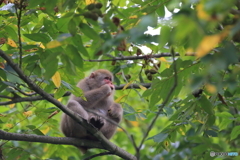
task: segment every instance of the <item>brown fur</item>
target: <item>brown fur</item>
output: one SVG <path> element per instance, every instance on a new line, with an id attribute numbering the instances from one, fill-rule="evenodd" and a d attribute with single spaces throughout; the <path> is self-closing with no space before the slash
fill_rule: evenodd
<path id="1" fill-rule="evenodd" d="M 114 87 L 111 82 L 107 83 L 104 79 L 107 77 L 111 80 L 113 80 L 113 74 L 107 70 L 100 69 L 90 74 L 90 76 L 85 78 L 78 83 L 77 86 L 82 89 L 85 97 L 86 101 L 79 97 L 72 95 L 71 96 L 68 102 L 67 107 L 73 111 L 77 113 L 84 119 L 85 119 L 94 126 L 101 131 L 104 136 L 109 139 L 113 136 L 117 128 L 118 127 L 106 119 L 109 119 L 117 123 L 121 122 L 123 111 L 121 105 L 117 103 L 115 103 L 113 98 L 114 94 Z M 80 138 L 94 140 L 98 140 L 93 136 L 82 126 L 76 122 L 71 118 L 65 114 L 63 114 L 61 124 L 61 129 L 65 136 L 70 137 Z M 84 153 L 88 148 L 84 147 L 79 147 Z"/>

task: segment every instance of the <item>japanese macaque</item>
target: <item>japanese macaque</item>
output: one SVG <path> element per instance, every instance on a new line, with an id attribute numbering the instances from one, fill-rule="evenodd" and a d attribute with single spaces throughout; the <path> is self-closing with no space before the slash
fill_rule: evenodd
<path id="1" fill-rule="evenodd" d="M 72 94 L 68 102 L 67 107 L 73 111 L 79 114 L 82 118 L 86 120 L 95 127 L 100 130 L 105 137 L 109 139 L 113 136 L 118 126 L 110 121 L 112 121 L 119 124 L 122 118 L 123 111 L 121 105 L 117 103 L 115 103 L 113 98 L 114 94 L 115 88 L 112 82 L 113 81 L 113 77 L 112 73 L 107 70 L 99 69 L 90 74 L 90 76 L 83 79 L 76 85 L 82 89 L 86 100 L 84 100 L 80 97 L 73 96 Z M 71 118 L 65 114 L 63 114 L 61 125 L 61 129 L 65 136 L 93 140 L 97 139 L 89 133 L 85 128 L 76 122 Z M 88 148 L 84 147 L 79 147 L 82 152 L 86 152 Z"/>

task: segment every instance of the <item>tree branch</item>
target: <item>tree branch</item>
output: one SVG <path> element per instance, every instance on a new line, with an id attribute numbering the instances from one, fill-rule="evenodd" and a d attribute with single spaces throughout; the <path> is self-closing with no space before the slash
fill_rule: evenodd
<path id="1" fill-rule="evenodd" d="M 22 12 L 22 8 L 24 0 L 20 0 L 19 2 L 19 6 L 17 6 L 15 5 L 17 20 L 17 26 L 18 30 L 17 31 L 18 35 L 19 51 L 19 57 L 20 55 L 19 60 L 19 68 L 23 67 L 22 66 L 22 56 L 23 54 L 22 49 L 22 45 L 21 30 L 21 24 Z M 17 7 L 19 7 L 19 14 L 17 8 Z"/>
<path id="2" fill-rule="evenodd" d="M 45 136 L 30 134 L 23 134 L 6 132 L 2 130 L 0 130 L 0 139 L 5 140 L 23 141 L 32 142 L 37 142 L 55 144 L 71 145 L 80 146 L 84 146 L 94 148 L 98 148 L 102 149 L 104 148 L 100 142 L 93 141 L 82 139 L 73 138 L 67 137 L 55 137 Z"/>
<path id="3" fill-rule="evenodd" d="M 112 59 L 108 59 L 92 60 L 88 60 L 84 59 L 84 61 L 95 62 L 109 61 L 124 60 L 131 60 L 144 59 L 155 58 L 166 57 L 170 57 L 172 56 L 171 53 L 163 53 L 159 54 L 152 54 L 148 55 L 134 56 L 130 56 L 116 57 Z M 195 56 L 195 53 L 187 53 L 186 56 Z M 176 53 L 175 57 L 176 56 L 180 56 L 180 54 Z"/>
<path id="4" fill-rule="evenodd" d="M 19 76 L 29 87 L 30 88 L 40 95 L 45 99 L 50 102 L 56 106 L 73 119 L 80 124 L 85 128 L 94 136 L 100 141 L 106 150 L 108 150 L 114 154 L 124 159 L 135 160 L 136 160 L 136 157 L 112 143 L 104 136 L 103 136 L 101 132 L 97 131 L 94 127 L 88 124 L 86 120 L 82 119 L 79 115 L 66 107 L 61 103 L 57 100 L 55 99 L 49 94 L 44 91 L 27 77 L 23 72 L 18 66 L 18 65 L 13 62 L 10 57 L 8 57 L 1 49 L 0 52 L 0 56 L 4 59 L 5 59 L 8 64 L 12 67 Z"/>
<path id="5" fill-rule="evenodd" d="M 14 98 L 16 97 L 11 97 L 0 95 L 0 97 L 8 99 L 12 99 L 10 101 L 2 102 L 0 102 L 0 106 L 8 105 L 22 102 L 30 102 L 35 101 L 44 100 L 46 99 L 41 96 L 24 97 L 20 97 Z M 133 84 L 129 85 L 126 89 L 131 89 L 133 88 L 138 89 L 140 88 L 139 85 L 143 86 L 147 88 L 150 88 L 151 87 L 151 83 L 141 83 L 137 84 Z M 118 90 L 119 90 L 123 89 L 126 84 L 122 84 L 118 86 L 115 85 L 115 89 Z M 66 92 L 63 96 L 63 97 L 68 96 L 72 95 L 71 94 L 71 92 Z M 54 97 L 54 94 L 49 94 L 53 97 Z"/>
<path id="6" fill-rule="evenodd" d="M 147 130 L 137 150 L 136 157 L 139 158 L 140 156 L 140 149 L 141 149 L 144 142 L 148 136 L 148 135 L 155 123 L 159 116 L 159 115 L 162 111 L 162 110 L 168 102 L 170 97 L 173 93 L 175 89 L 177 86 L 177 71 L 175 59 L 175 54 L 172 48 L 172 56 L 173 62 L 174 78 L 174 83 L 168 94 L 166 98 L 163 102 L 161 106 L 159 108 L 157 113 L 156 114 L 156 115 L 147 129 Z"/>
<path id="7" fill-rule="evenodd" d="M 110 155 L 114 153 L 111 152 L 105 152 L 97 154 L 91 156 L 84 159 L 82 160 L 89 160 L 99 156 Z"/>

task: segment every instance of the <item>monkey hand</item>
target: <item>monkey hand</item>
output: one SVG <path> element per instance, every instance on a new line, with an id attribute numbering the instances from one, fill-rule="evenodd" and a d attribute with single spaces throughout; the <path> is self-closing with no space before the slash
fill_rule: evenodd
<path id="1" fill-rule="evenodd" d="M 120 122 L 122 117 L 123 111 L 121 105 L 117 103 L 114 103 L 113 106 L 112 104 L 108 110 L 108 116 L 115 120 L 115 121 Z"/>
<path id="2" fill-rule="evenodd" d="M 113 90 L 109 84 L 104 84 L 106 85 L 101 86 L 101 89 L 104 94 L 105 95 L 110 96 L 112 92 L 112 90 Z"/>
<path id="3" fill-rule="evenodd" d="M 94 115 L 96 116 L 92 115 L 91 117 L 90 115 L 89 122 L 91 124 L 99 130 L 103 127 L 104 123 L 104 121 L 102 117 L 98 116 Z"/>

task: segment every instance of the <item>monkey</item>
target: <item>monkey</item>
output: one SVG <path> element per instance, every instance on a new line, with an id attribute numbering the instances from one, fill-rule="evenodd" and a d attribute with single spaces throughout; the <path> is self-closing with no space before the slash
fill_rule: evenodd
<path id="1" fill-rule="evenodd" d="M 115 87 L 112 82 L 113 80 L 113 76 L 111 72 L 102 68 L 91 73 L 90 76 L 83 79 L 78 82 L 77 87 L 83 90 L 83 93 L 86 99 L 85 101 L 82 97 L 77 97 L 72 94 L 69 99 L 67 106 L 68 108 L 78 114 L 89 123 L 95 127 L 109 140 L 114 134 L 118 126 L 110 121 L 112 121 L 119 124 L 122 118 L 123 110 L 120 104 L 114 102 L 113 95 L 114 97 Z M 63 133 L 66 137 L 71 137 L 92 140 L 97 141 L 97 139 L 93 136 L 82 126 L 76 122 L 74 120 L 64 113 L 62 117 L 61 124 L 61 129 Z M 85 147 L 78 147 L 84 154 L 89 148 Z"/>

